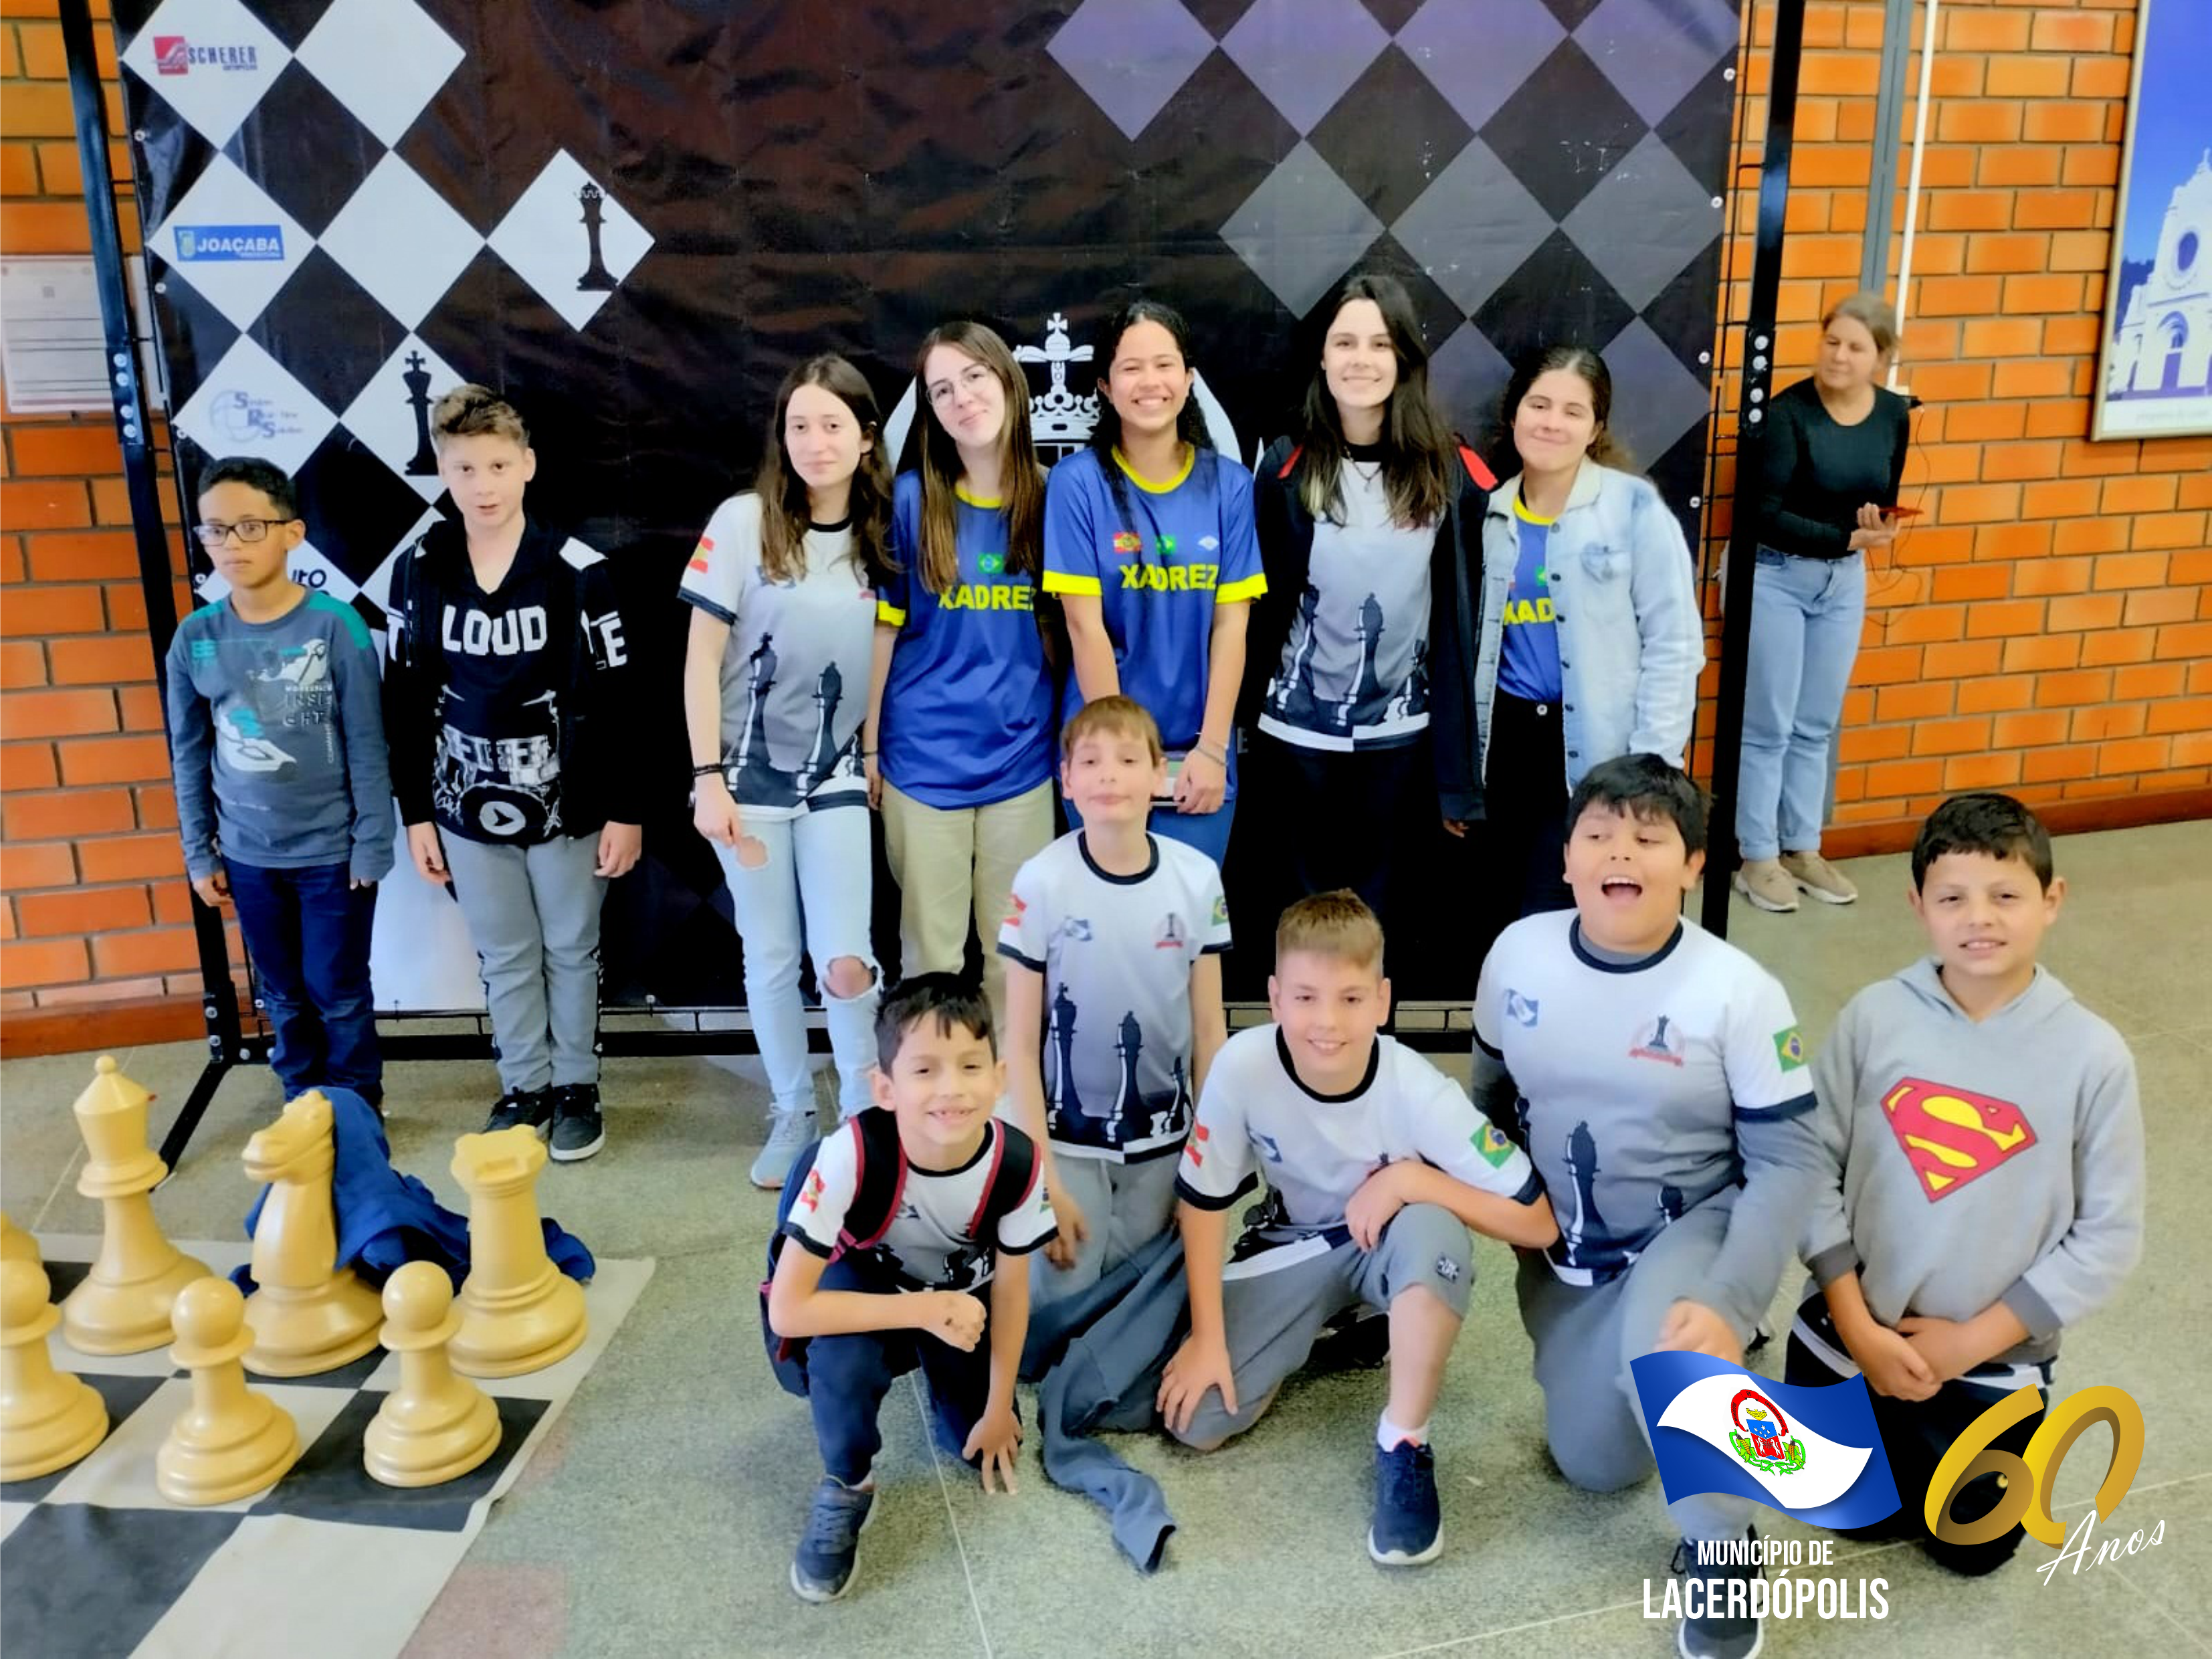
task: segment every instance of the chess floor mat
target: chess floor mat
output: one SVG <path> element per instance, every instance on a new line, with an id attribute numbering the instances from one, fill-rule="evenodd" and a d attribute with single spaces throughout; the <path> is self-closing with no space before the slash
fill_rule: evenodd
<path id="1" fill-rule="evenodd" d="M 489 1519 L 492 1505 L 513 1486 L 578 1386 L 618 1330 L 654 1271 L 652 1260 L 601 1261 L 586 1294 L 589 1333 L 580 1350 L 558 1364 L 525 1376 L 478 1381 L 497 1404 L 503 1434 L 497 1451 L 475 1472 L 443 1486 L 409 1490 L 380 1486 L 362 1468 L 362 1435 L 399 1375 L 398 1358 L 381 1350 L 318 1377 L 248 1380 L 294 1416 L 303 1450 L 298 1463 L 270 1489 L 234 1503 L 193 1509 L 168 1503 L 155 1486 L 155 1455 L 190 1395 L 190 1380 L 161 1348 L 133 1356 L 82 1356 L 53 1334 L 48 1343 L 57 1366 L 84 1376 L 106 1399 L 111 1425 L 103 1443 L 74 1466 L 34 1480 L 0 1484 L 0 1620 L 10 1651 L 50 1659 L 293 1659 L 307 1650 L 340 1659 L 384 1659 L 400 1653 Z M 82 1279 L 99 1248 L 96 1237 L 50 1236 L 40 1239 L 57 1302 Z M 179 1248 L 223 1273 L 247 1260 L 249 1245 L 175 1240 Z"/>

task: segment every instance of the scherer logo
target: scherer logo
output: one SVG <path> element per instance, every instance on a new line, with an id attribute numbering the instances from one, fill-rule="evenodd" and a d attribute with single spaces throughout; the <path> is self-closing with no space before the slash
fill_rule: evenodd
<path id="1" fill-rule="evenodd" d="M 177 226 L 173 232 L 179 262 L 281 262 L 285 257 L 282 227 L 273 224 Z"/>
<path id="2" fill-rule="evenodd" d="M 166 76 L 187 75 L 194 64 L 231 71 L 252 72 L 258 70 L 258 47 L 249 45 L 192 46 L 185 36 L 154 36 L 154 49 L 157 74 Z"/>

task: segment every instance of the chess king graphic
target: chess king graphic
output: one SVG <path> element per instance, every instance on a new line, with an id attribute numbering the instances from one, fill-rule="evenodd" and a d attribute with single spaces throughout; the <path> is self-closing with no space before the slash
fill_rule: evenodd
<path id="1" fill-rule="evenodd" d="M 1805 1468 L 1807 1454 L 1802 1441 L 1790 1435 L 1780 1409 L 1754 1389 L 1740 1390 L 1730 1402 L 1730 1418 L 1735 1427 L 1729 1435 L 1729 1443 L 1747 1464 L 1771 1474 L 1794 1474 Z"/>

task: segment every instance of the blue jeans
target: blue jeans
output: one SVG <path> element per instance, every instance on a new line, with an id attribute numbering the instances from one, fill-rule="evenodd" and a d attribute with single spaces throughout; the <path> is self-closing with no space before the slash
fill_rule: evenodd
<path id="1" fill-rule="evenodd" d="M 1830 769 L 1830 751 L 1862 633 L 1865 608 L 1865 577 L 1863 555 L 1826 560 L 1784 555 L 1761 547 L 1756 557 L 1735 821 L 1741 854 L 1745 860 L 1773 860 L 1782 851 L 1818 851 L 1820 842 Z"/>
<path id="2" fill-rule="evenodd" d="M 880 981 L 871 943 L 871 817 L 865 806 L 838 806 L 779 820 L 740 813 L 744 836 L 760 842 L 768 856 L 757 868 L 747 868 L 726 846 L 713 844 L 732 897 L 735 924 L 741 940 L 746 1003 L 775 1110 L 805 1109 L 812 1103 L 805 1012 L 800 988 L 801 955 L 811 957 L 823 1000 L 825 1023 L 840 1079 L 840 1108 L 846 1115 L 872 1104 L 868 1075 L 875 1063 L 874 1028 Z M 872 982 L 859 996 L 840 999 L 827 986 L 830 964 L 839 957 L 856 958 L 868 969 Z"/>
<path id="3" fill-rule="evenodd" d="M 314 1086 L 352 1089 L 374 1105 L 382 1099 L 381 1070 L 370 980 L 370 946 L 376 889 L 351 887 L 346 863 L 289 870 L 226 862 L 233 902 L 273 1038 L 271 1063 L 289 1098 Z"/>

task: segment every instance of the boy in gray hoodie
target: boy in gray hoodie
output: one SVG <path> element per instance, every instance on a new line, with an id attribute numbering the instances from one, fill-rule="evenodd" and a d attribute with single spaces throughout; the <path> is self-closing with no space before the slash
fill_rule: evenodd
<path id="1" fill-rule="evenodd" d="M 2061 1331 L 2110 1300 L 2141 1255 L 2144 1141 L 2132 1058 L 2121 1036 L 2036 963 L 2037 949 L 2064 897 L 2045 828 L 2024 805 L 2003 794 L 1976 793 L 1947 800 L 1924 823 L 1913 849 L 1911 903 L 1935 947 L 1932 955 L 1856 994 L 1814 1061 L 1817 1130 L 1829 1170 L 1811 1208 L 1802 1249 L 1813 1276 L 1788 1345 L 1787 1382 L 1820 1385 L 1863 1373 L 1904 1508 L 1874 1532 L 1919 1538 L 1935 1559 L 1964 1575 L 1984 1575 L 2010 1559 L 2023 1535 L 2020 1525 L 1981 1545 L 1948 1544 L 1929 1535 L 1922 1513 L 1926 1488 L 1944 1451 L 1990 1407 L 2025 1384 L 2037 1387 L 2045 1406 Z M 1999 1477 L 1987 1474 L 1958 1493 L 1950 1516 L 1962 1525 L 1988 1513 L 2003 1496 Z M 1990 1443 L 2018 1455 L 2045 1417 L 2040 1410 Z"/>

